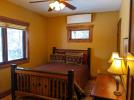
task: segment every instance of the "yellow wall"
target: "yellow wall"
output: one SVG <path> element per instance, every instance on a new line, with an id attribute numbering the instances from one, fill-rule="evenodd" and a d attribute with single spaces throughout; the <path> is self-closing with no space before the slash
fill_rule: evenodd
<path id="1" fill-rule="evenodd" d="M 75 43 L 67 42 L 67 38 L 66 23 L 66 16 L 62 17 L 58 17 L 50 18 L 47 19 L 47 35 L 48 39 L 47 43 L 48 49 L 48 56 L 50 55 L 52 47 L 55 46 L 59 48 L 63 48 L 80 49 L 87 49 L 88 47 L 92 48 L 92 52 L 91 65 L 92 75 L 95 76 L 97 72 L 97 68 L 98 69 L 103 72 L 108 66 L 107 62 L 110 57 L 111 53 L 114 51 L 116 51 L 116 35 L 117 27 L 118 16 L 118 12 L 110 12 L 108 13 L 99 13 L 95 14 L 95 17 L 92 23 L 90 23 L 94 25 L 93 32 L 93 40 L 90 44 L 90 42 L 82 43 Z"/>
<path id="2" fill-rule="evenodd" d="M 130 10 L 129 12 L 130 8 L 130 0 L 122 0 L 122 2 L 119 14 L 119 18 L 121 18 L 121 40 L 120 44 L 121 42 L 120 47 L 121 55 L 123 55 L 123 38 L 128 38 L 129 34 L 129 16 Z"/>
<path id="3" fill-rule="evenodd" d="M 8 2 L 4 0 L 0 0 L 0 16 L 5 16 L 11 18 L 12 18 L 24 21 L 30 23 L 29 32 L 29 37 L 30 53 L 30 63 L 24 64 L 24 66 L 31 66 L 29 67 L 40 65 L 46 63 L 47 56 L 46 41 L 46 21 L 45 17 L 42 16 L 32 12 L 20 7 Z M 10 68 L 5 68 L 7 69 L 0 69 L 0 93 L 6 90 L 10 89 Z"/>
<path id="4" fill-rule="evenodd" d="M 122 39 L 121 43 L 121 47 L 120 47 L 122 52 L 121 52 L 123 55 L 123 38 L 127 37 L 128 39 L 129 37 L 129 22 L 130 18 L 129 20 L 130 10 L 130 0 L 122 0 L 122 3 L 120 11 L 120 15 L 119 15 L 122 21 L 121 28 L 121 39 Z M 134 61 L 128 61 L 127 65 L 128 64 L 129 65 L 131 74 L 134 75 L 134 70 L 133 65 L 134 67 Z M 129 56 L 132 58 L 130 59 L 134 59 L 134 55 Z"/>

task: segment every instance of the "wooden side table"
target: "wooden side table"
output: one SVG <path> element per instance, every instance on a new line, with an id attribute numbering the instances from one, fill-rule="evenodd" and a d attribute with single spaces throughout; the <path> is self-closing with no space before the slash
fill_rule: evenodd
<path id="1" fill-rule="evenodd" d="M 119 91 L 120 91 L 122 95 L 120 96 L 113 95 L 115 94 L 113 93 L 116 89 L 116 83 L 114 77 L 111 75 L 103 74 L 99 74 L 96 79 L 96 83 L 91 92 L 91 96 L 95 97 L 96 98 L 98 99 L 96 100 L 102 100 L 106 99 L 111 100 L 126 100 L 126 95 L 125 90 L 123 86 L 124 85 L 120 83 Z"/>

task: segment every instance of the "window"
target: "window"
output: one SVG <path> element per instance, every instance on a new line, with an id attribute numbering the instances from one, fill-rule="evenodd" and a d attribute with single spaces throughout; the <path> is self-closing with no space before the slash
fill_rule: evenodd
<path id="1" fill-rule="evenodd" d="M 10 28 L 7 28 L 7 41 L 8 47 L 7 45 L 8 49 L 7 52 L 8 50 L 8 61 L 19 59 L 23 59 L 24 58 L 23 55 L 23 47 L 24 49 L 23 44 L 23 30 L 14 29 Z"/>
<path id="2" fill-rule="evenodd" d="M 74 39 L 88 39 L 89 37 L 89 30 L 82 30 L 78 31 L 72 31 L 71 34 L 71 38 Z"/>
<path id="3" fill-rule="evenodd" d="M 92 26 L 82 25 L 78 25 L 80 26 L 69 26 L 67 27 L 68 37 L 68 41 L 75 41 L 73 42 L 82 41 L 90 41 L 91 43 L 92 39 Z"/>
<path id="4" fill-rule="evenodd" d="M 0 17 L 0 64 L 4 64 L 17 63 L 15 64 L 23 63 L 27 61 L 28 61 L 28 37 L 27 39 L 28 35 L 27 29 L 29 24 L 27 23 L 18 21 L 4 17 Z"/>

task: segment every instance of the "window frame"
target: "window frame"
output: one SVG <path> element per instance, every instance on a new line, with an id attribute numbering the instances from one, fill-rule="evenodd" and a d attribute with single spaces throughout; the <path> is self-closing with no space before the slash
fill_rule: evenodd
<path id="1" fill-rule="evenodd" d="M 7 28 L 11 28 L 6 26 L 2 27 L 4 26 L 0 26 L 2 29 L 2 48 L 3 48 L 2 52 L 3 52 L 2 54 L 3 58 L 3 62 L 0 62 L 0 66 L 1 66 L 0 68 L 7 67 L 9 67 L 9 64 L 14 64 L 12 63 L 19 64 L 23 64 L 27 62 L 29 62 L 29 40 L 28 35 L 29 35 L 28 33 L 29 23 L 21 21 L 14 19 L 9 18 L 1 16 L 0 17 L 0 22 L 4 22 L 17 25 L 25 26 L 26 28 L 27 29 L 23 30 L 23 38 L 22 36 L 23 40 L 23 58 L 21 59 L 17 59 L 9 61 L 8 60 L 8 52 L 7 37 Z M 17 28 L 12 28 L 13 29 L 17 29 Z M 22 30 L 20 29 L 18 29 L 18 30 Z"/>
<path id="2" fill-rule="evenodd" d="M 92 42 L 93 26 L 94 25 L 70 25 L 72 26 L 67 26 L 67 40 L 70 42 Z M 89 38 L 87 39 L 72 39 L 71 34 L 72 31 L 82 31 L 83 30 L 89 30 Z"/>

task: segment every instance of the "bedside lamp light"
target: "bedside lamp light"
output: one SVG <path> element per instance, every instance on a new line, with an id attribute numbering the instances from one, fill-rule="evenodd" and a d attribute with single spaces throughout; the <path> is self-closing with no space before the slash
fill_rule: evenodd
<path id="1" fill-rule="evenodd" d="M 125 61 L 121 58 L 115 58 L 112 63 L 108 70 L 108 72 L 112 73 L 116 75 L 122 75 L 122 74 L 126 73 L 126 68 L 124 62 Z"/>
<path id="2" fill-rule="evenodd" d="M 127 53 L 126 61 L 127 67 L 128 65 L 131 71 L 130 70 L 131 75 L 133 71 L 134 73 L 134 57 L 131 53 Z"/>
<path id="3" fill-rule="evenodd" d="M 134 57 L 131 53 L 127 53 L 127 55 L 126 60 L 129 61 L 134 61 Z"/>
<path id="4" fill-rule="evenodd" d="M 110 58 L 108 62 L 111 63 L 112 63 L 115 58 L 119 58 L 119 56 L 118 52 L 113 52 L 111 57 Z"/>
<path id="5" fill-rule="evenodd" d="M 121 75 L 126 73 L 126 68 L 124 62 L 125 61 L 121 58 L 115 58 L 112 63 L 110 67 L 108 68 L 108 72 L 109 72 L 115 75 L 116 85 L 116 91 L 115 89 L 114 93 L 116 96 L 120 96 L 121 94 L 119 90 L 120 74 Z"/>

